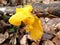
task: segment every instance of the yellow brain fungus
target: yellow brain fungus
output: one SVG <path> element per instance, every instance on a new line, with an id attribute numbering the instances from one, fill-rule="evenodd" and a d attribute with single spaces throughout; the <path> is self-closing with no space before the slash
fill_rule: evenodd
<path id="1" fill-rule="evenodd" d="M 34 16 L 31 12 L 33 9 L 31 5 L 25 5 L 25 7 L 21 8 L 16 8 L 16 14 L 12 15 L 9 20 L 9 23 L 15 26 L 20 26 L 22 21 L 24 22 L 25 25 L 26 23 L 26 28 L 25 26 L 26 31 L 30 33 L 30 35 L 33 40 L 37 40 L 42 37 L 43 32 L 41 20 L 36 16 Z"/>

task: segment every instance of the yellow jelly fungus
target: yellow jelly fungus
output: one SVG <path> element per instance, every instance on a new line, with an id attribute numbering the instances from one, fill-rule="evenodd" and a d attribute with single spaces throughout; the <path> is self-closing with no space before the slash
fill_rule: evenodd
<path id="1" fill-rule="evenodd" d="M 43 33 L 42 24 L 40 19 L 37 18 L 39 17 L 35 17 L 35 20 L 32 25 L 27 25 L 26 27 L 26 31 L 29 32 L 30 32 L 30 36 L 31 36 L 33 40 L 37 40 L 41 38 Z"/>
<path id="2" fill-rule="evenodd" d="M 22 21 L 23 22 L 24 22 L 25 25 L 26 23 L 26 27 L 25 27 L 27 32 L 29 32 L 31 37 L 33 40 L 37 40 L 42 37 L 43 32 L 41 20 L 36 16 L 34 16 L 31 12 L 33 9 L 31 5 L 25 5 L 25 7 L 23 8 L 16 8 L 16 14 L 12 15 L 9 20 L 9 23 L 15 26 L 20 26 Z"/>
<path id="3" fill-rule="evenodd" d="M 19 13 L 15 13 L 17 14 L 11 16 L 9 20 L 10 24 L 17 26 L 21 25 L 22 20 L 25 24 L 32 24 L 34 21 L 34 16 L 33 18 L 32 14 L 28 13 L 20 12 Z"/>
<path id="4" fill-rule="evenodd" d="M 30 13 L 33 9 L 31 5 L 25 5 L 24 8 L 24 10 L 30 11 Z"/>
<path id="5" fill-rule="evenodd" d="M 16 8 L 16 13 L 21 11 L 30 12 L 33 10 L 32 6 L 30 5 L 26 5 L 22 8 Z"/>

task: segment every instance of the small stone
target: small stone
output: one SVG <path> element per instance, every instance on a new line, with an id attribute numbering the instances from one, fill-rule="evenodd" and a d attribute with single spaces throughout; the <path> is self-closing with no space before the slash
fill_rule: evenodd
<path id="1" fill-rule="evenodd" d="M 45 19 L 46 18 L 41 17 L 40 20 L 42 21 L 42 25 L 45 25 L 46 24 Z"/>
<path id="2" fill-rule="evenodd" d="M 50 19 L 51 18 L 45 18 L 45 19 L 47 23 Z"/>
<path id="3" fill-rule="evenodd" d="M 55 26 L 56 28 L 56 29 L 60 31 L 60 23 L 59 23 Z"/>
<path id="4" fill-rule="evenodd" d="M 5 34 L 0 33 L 0 43 L 4 42 L 9 36 L 8 32 L 3 33 Z"/>
<path id="5" fill-rule="evenodd" d="M 47 40 L 52 39 L 54 35 L 52 34 L 44 33 L 42 39 L 43 40 Z"/>
<path id="6" fill-rule="evenodd" d="M 55 45 L 52 41 L 48 40 L 45 42 L 45 45 Z"/>
<path id="7" fill-rule="evenodd" d="M 25 45 L 26 43 L 27 38 L 25 37 L 28 35 L 24 35 L 20 41 L 21 45 Z"/>
<path id="8" fill-rule="evenodd" d="M 43 26 L 43 31 L 47 33 L 49 33 L 50 29 L 48 25 L 46 24 L 44 25 Z"/>
<path id="9" fill-rule="evenodd" d="M 60 45 L 60 39 L 57 37 L 53 38 L 52 42 L 53 41 L 55 45 Z"/>
<path id="10" fill-rule="evenodd" d="M 56 35 L 60 40 L 60 31 L 56 33 Z"/>
<path id="11" fill-rule="evenodd" d="M 30 45 L 38 45 L 38 44 L 34 42 Z"/>

